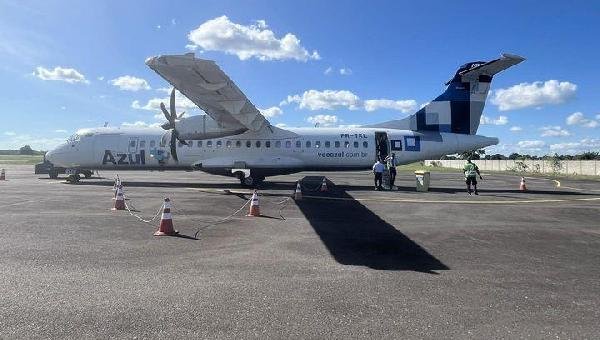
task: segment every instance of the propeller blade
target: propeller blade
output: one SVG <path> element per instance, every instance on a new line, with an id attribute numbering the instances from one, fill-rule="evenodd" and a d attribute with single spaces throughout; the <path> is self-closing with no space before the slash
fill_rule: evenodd
<path id="1" fill-rule="evenodd" d="M 168 111 L 167 111 L 165 106 L 164 103 L 161 102 L 160 105 L 161 110 L 168 122 L 171 122 L 171 117 Z"/>
<path id="2" fill-rule="evenodd" d="M 178 162 L 177 151 L 176 152 L 177 144 L 176 146 L 177 139 L 177 135 L 174 129 L 171 134 L 170 147 L 171 154 L 175 162 Z"/>
<path id="3" fill-rule="evenodd" d="M 170 96 L 170 109 L 171 119 L 168 120 L 174 122 L 177 117 L 176 113 L 175 102 L 175 88 L 172 89 Z"/>
<path id="4" fill-rule="evenodd" d="M 181 119 L 184 115 L 186 113 L 184 110 L 183 112 L 179 114 L 178 119 Z"/>

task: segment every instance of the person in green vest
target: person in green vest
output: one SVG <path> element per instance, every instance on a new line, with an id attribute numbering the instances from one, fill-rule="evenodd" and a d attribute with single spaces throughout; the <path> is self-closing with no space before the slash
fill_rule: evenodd
<path id="1" fill-rule="evenodd" d="M 463 169 L 464 174 L 468 193 L 470 196 L 472 192 L 471 187 L 471 183 L 473 186 L 475 195 L 478 195 L 477 184 L 477 175 L 481 179 L 483 179 L 478 168 L 476 164 L 472 163 L 471 159 L 469 158 Z"/>

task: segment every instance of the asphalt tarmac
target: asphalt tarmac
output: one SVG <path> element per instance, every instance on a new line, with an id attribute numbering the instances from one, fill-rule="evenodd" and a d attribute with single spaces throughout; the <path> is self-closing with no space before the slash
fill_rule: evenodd
<path id="1" fill-rule="evenodd" d="M 334 187 L 322 194 L 306 183 L 301 201 L 290 200 L 297 180 L 312 173 L 273 177 L 259 192 L 262 217 L 246 217 L 248 205 L 235 216 L 225 219 L 245 204 L 252 192 L 239 186 L 237 180 L 194 172 L 120 172 L 129 206 L 144 219 L 152 218 L 166 196 L 173 201 L 174 223 L 182 237 L 153 237 L 159 221 L 144 223 L 126 211 L 111 211 L 114 172 L 101 172 L 102 178 L 92 178 L 75 185 L 33 174 L 32 166 L 7 166 L 7 181 L 0 182 L 2 213 L 0 221 L 0 338 L 487 338 L 599 338 L 600 327 L 600 182 L 579 180 L 554 181 L 541 178 L 527 178 L 528 192 L 519 192 L 519 176 L 488 174 L 480 184 L 480 196 L 467 196 L 460 174 L 433 173 L 430 193 L 415 192 L 414 174 L 398 174 L 399 191 L 374 191 L 369 172 L 326 173 Z"/>

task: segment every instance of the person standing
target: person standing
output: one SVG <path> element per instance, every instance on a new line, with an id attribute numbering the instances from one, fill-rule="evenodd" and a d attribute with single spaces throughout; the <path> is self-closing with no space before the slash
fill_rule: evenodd
<path id="1" fill-rule="evenodd" d="M 381 162 L 379 158 L 378 158 L 376 162 L 373 166 L 374 179 L 375 185 L 375 190 L 382 190 L 382 176 L 385 169 L 385 165 Z"/>
<path id="2" fill-rule="evenodd" d="M 475 195 L 478 195 L 477 184 L 477 175 L 481 179 L 483 179 L 478 168 L 476 164 L 472 163 L 471 159 L 469 158 L 463 169 L 464 174 L 467 187 L 467 191 L 470 196 L 472 192 L 471 189 L 471 183 L 473 186 Z"/>
<path id="3" fill-rule="evenodd" d="M 392 153 L 390 156 L 386 157 L 385 161 L 386 161 L 390 176 L 390 189 L 393 189 L 396 176 L 397 172 L 396 171 L 396 167 L 397 165 L 395 157 L 395 153 Z"/>

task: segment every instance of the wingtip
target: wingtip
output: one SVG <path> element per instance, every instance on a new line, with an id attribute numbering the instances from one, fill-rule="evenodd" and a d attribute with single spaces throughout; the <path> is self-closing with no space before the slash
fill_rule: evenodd
<path id="1" fill-rule="evenodd" d="M 526 60 L 526 58 L 515 54 L 506 53 L 502 53 L 502 57 L 510 59 L 512 59 L 518 62 L 522 62 L 522 61 Z"/>

